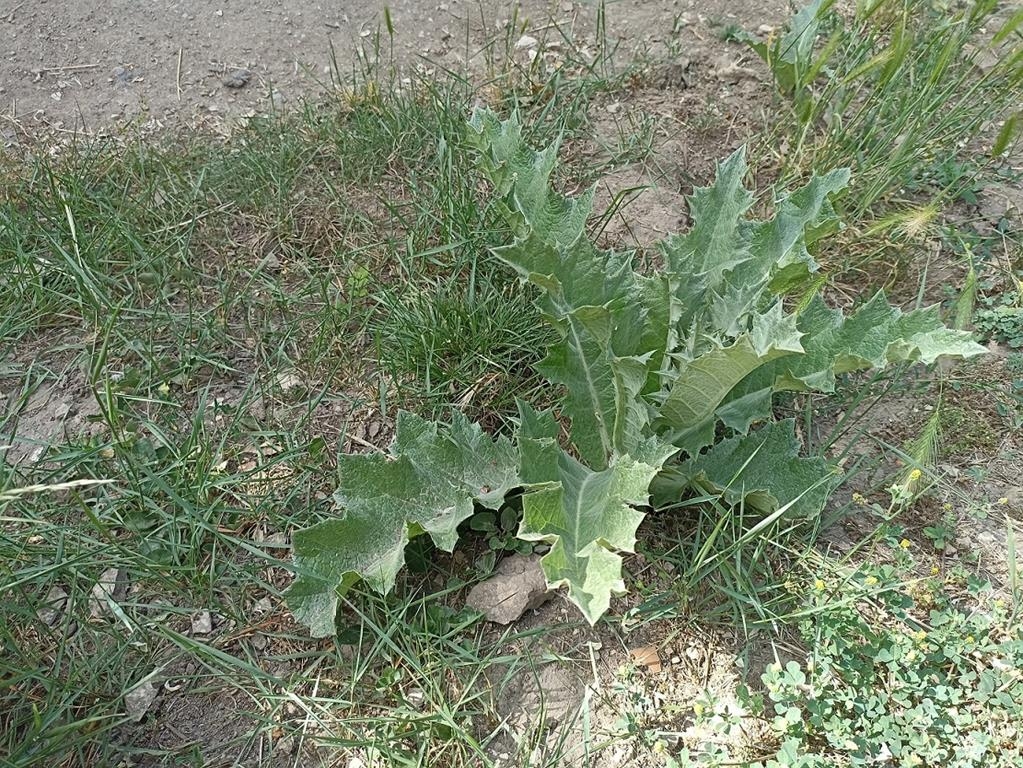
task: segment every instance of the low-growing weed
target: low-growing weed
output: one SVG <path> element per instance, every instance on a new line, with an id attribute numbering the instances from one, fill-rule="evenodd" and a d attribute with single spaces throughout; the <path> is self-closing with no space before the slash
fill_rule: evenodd
<path id="1" fill-rule="evenodd" d="M 965 605 L 955 602 L 937 576 L 910 590 L 899 584 L 896 569 L 863 565 L 831 592 L 825 580 L 817 580 L 822 589 L 811 588 L 807 616 L 797 622 L 806 657 L 774 662 L 762 673 L 759 686 L 739 687 L 739 706 L 750 717 L 764 719 L 778 745 L 743 763 L 751 768 L 822 768 L 835 765 L 866 766 L 882 761 L 901 766 L 1016 766 L 1022 758 L 1019 729 L 1023 691 L 1023 650 L 1017 625 L 1001 600 L 991 594 L 989 585 L 977 583 Z M 679 766 L 715 766 L 733 764 L 734 755 L 720 749 L 686 753 Z M 696 721 L 719 731 L 733 720 L 712 701 L 696 707 Z"/>
<path id="2" fill-rule="evenodd" d="M 742 184 L 747 169 L 743 149 L 719 164 L 713 186 L 696 190 L 690 202 L 693 229 L 660 243 L 664 269 L 649 275 L 636 271 L 630 254 L 601 250 L 588 237 L 593 192 L 571 199 L 552 188 L 558 144 L 537 152 L 527 145 L 517 116 L 503 122 L 490 110 L 476 110 L 468 128 L 516 240 L 493 252 L 541 293 L 541 311 L 556 334 L 537 370 L 563 391 L 556 408 L 540 410 L 520 399 L 518 432 L 493 438 L 457 410 L 446 425 L 402 411 L 390 454 L 339 456 L 338 515 L 294 536 L 296 580 L 289 593 L 291 609 L 318 637 L 333 634 L 337 599 L 360 578 L 385 595 L 392 588 L 409 540 L 426 533 L 441 550 L 453 550 L 460 526 L 478 507 L 497 511 L 514 489 L 525 488 L 518 538 L 551 546 L 541 562 L 549 586 L 567 585 L 569 598 L 593 624 L 610 608 L 611 596 L 624 590 L 621 553 L 633 551 L 645 508 L 674 508 L 696 497 L 760 514 L 743 537 L 755 538 L 781 518 L 815 522 L 836 480 L 822 457 L 801 457 L 793 420 L 772 420 L 775 391 L 834 391 L 836 376 L 852 371 L 984 352 L 967 333 L 944 328 L 934 308 L 902 314 L 878 294 L 846 318 L 816 296 L 798 313 L 787 313 L 784 295 L 806 284 L 817 267 L 806 247 L 839 227 L 828 196 L 844 188 L 849 172 L 836 170 L 779 199 L 773 217 L 763 222 L 746 218 L 754 197 Z M 567 446 L 561 441 L 564 421 L 569 422 Z"/>

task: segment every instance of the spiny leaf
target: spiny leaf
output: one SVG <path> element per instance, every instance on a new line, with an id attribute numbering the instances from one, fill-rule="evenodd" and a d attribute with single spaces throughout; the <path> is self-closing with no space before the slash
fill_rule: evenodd
<path id="1" fill-rule="evenodd" d="M 687 327 L 703 306 L 708 292 L 720 292 L 725 274 L 751 258 L 752 224 L 744 218 L 754 197 L 742 184 L 747 170 L 745 149 L 741 148 L 717 166 L 714 183 L 710 187 L 697 188 L 688 202 L 694 223 L 689 233 L 668 237 L 661 246 L 668 271 L 677 277 L 678 298 L 683 308 L 682 325 Z"/>
<path id="2" fill-rule="evenodd" d="M 985 348 L 973 341 L 971 333 L 949 329 L 943 325 L 936 306 L 904 313 L 888 304 L 883 292 L 879 292 L 849 318 L 844 318 L 840 311 L 827 308 L 818 296 L 800 317 L 799 327 L 807 333 L 804 343 L 807 354 L 789 366 L 779 363 L 787 378 L 800 381 L 822 391 L 833 391 L 834 374 L 874 368 L 879 370 L 897 362 L 919 362 L 930 365 L 943 356 L 968 357 L 986 353 Z"/>
<path id="3" fill-rule="evenodd" d="M 518 458 L 512 444 L 504 438 L 493 440 L 457 411 L 447 429 L 403 411 L 398 416 L 395 441 L 390 455 L 346 455 L 339 458 L 339 485 L 335 498 L 344 516 L 295 533 L 293 541 L 297 578 L 288 593 L 288 602 L 296 618 L 310 627 L 314 637 L 333 634 L 338 597 L 361 578 L 381 594 L 389 592 L 404 561 L 404 549 L 410 538 L 427 532 L 438 547 L 450 552 L 457 541 L 457 525 L 472 515 L 475 503 L 496 510 L 510 490 L 518 485 Z"/>
<path id="4" fill-rule="evenodd" d="M 550 587 L 567 586 L 569 599 L 577 605 L 591 624 L 608 610 L 611 595 L 624 592 L 619 552 L 634 551 L 636 529 L 645 515 L 634 507 L 647 504 L 649 484 L 661 466 L 639 462 L 628 456 L 615 456 L 608 468 L 595 472 L 561 450 L 556 465 L 557 480 L 533 486 L 523 498 L 523 518 L 518 534 L 523 540 L 548 542 L 552 548 L 540 561 Z M 534 443 L 520 444 L 524 456 L 536 448 Z M 662 450 L 661 464 L 674 449 Z"/>
<path id="5" fill-rule="evenodd" d="M 752 331 L 743 335 L 729 346 L 716 348 L 683 365 L 668 395 L 660 409 L 660 418 L 673 430 L 672 442 L 693 455 L 712 442 L 718 407 L 740 381 L 756 369 L 777 358 L 803 352 L 795 316 L 783 316 L 781 304 L 777 302 L 768 313 L 756 317 Z"/>
<path id="6" fill-rule="evenodd" d="M 481 164 L 495 186 L 498 196 L 507 199 L 511 213 L 522 220 L 517 233 L 522 235 L 530 231 L 538 233 L 543 240 L 560 245 L 571 245 L 583 235 L 587 219 L 592 208 L 592 191 L 572 200 L 555 192 L 551 187 L 550 178 L 556 166 L 559 142 L 555 142 L 544 150 L 534 151 L 522 138 L 521 127 L 517 114 L 502 122 L 490 110 L 476 109 L 469 121 L 469 136 L 481 153 Z"/>
<path id="7" fill-rule="evenodd" d="M 878 293 L 850 317 L 844 317 L 841 311 L 828 308 L 819 296 L 814 297 L 799 318 L 798 329 L 805 334 L 801 340 L 806 354 L 779 359 L 761 368 L 744 381 L 732 394 L 737 397 L 762 389 L 834 392 L 837 374 L 869 369 L 882 370 L 898 362 L 919 362 L 932 365 L 939 357 L 970 357 L 985 353 L 985 348 L 973 341 L 971 333 L 949 329 L 941 323 L 937 306 L 904 313 L 887 303 L 883 293 Z"/>
<path id="8" fill-rule="evenodd" d="M 653 503 L 662 506 L 678 502 L 687 489 L 694 488 L 699 492 L 719 495 L 727 506 L 743 505 L 766 515 L 785 507 L 791 515 L 809 519 L 819 513 L 835 481 L 827 464 L 821 458 L 799 458 L 800 446 L 794 432 L 794 420 L 771 423 L 744 436 L 738 436 L 722 441 L 706 452 L 683 463 L 658 477 L 651 490 Z"/>
<path id="9" fill-rule="evenodd" d="M 835 169 L 822 176 L 816 176 L 802 188 L 781 198 L 776 205 L 776 213 L 770 220 L 757 223 L 754 227 L 751 250 L 757 263 L 756 268 L 744 269 L 744 275 L 753 276 L 766 274 L 770 276 L 770 289 L 775 293 L 784 293 L 802 285 L 818 267 L 806 248 L 821 238 L 838 230 L 840 225 L 829 198 L 846 187 L 850 177 L 849 169 Z"/>

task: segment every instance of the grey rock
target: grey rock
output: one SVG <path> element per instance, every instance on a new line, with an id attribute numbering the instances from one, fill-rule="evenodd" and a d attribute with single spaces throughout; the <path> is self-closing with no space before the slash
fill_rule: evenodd
<path id="1" fill-rule="evenodd" d="M 223 85 L 228 88 L 237 89 L 245 87 L 251 79 L 253 73 L 249 70 L 245 69 L 240 69 L 234 71 L 223 79 Z"/>
<path id="2" fill-rule="evenodd" d="M 203 635 L 208 634 L 213 630 L 212 617 L 209 611 L 199 611 L 193 618 L 191 626 L 193 634 L 199 634 Z"/>
<path id="3" fill-rule="evenodd" d="M 139 722 L 149 710 L 156 699 L 159 689 L 147 680 L 126 693 L 124 697 L 127 717 L 134 722 Z"/>
<path id="4" fill-rule="evenodd" d="M 128 589 L 127 573 L 117 568 L 111 568 L 104 571 L 100 576 L 98 581 L 91 590 L 90 603 L 90 615 L 94 618 L 101 618 L 111 615 L 110 601 L 118 602 L 124 599 Z"/>
<path id="5" fill-rule="evenodd" d="M 50 588 L 45 597 L 43 606 L 37 610 L 37 616 L 39 620 L 48 626 L 52 626 L 57 620 L 63 611 L 67 603 L 68 593 L 59 586 L 54 586 Z"/>
<path id="6" fill-rule="evenodd" d="M 518 619 L 528 610 L 537 608 L 551 597 L 538 558 L 515 554 L 503 560 L 493 576 L 477 585 L 469 593 L 465 604 L 483 613 L 488 621 L 500 624 L 508 624 Z"/>

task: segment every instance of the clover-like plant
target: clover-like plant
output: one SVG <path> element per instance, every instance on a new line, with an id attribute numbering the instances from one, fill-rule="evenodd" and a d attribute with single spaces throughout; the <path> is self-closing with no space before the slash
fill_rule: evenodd
<path id="1" fill-rule="evenodd" d="M 828 197 L 846 185 L 849 171 L 836 169 L 777 201 L 772 218 L 760 222 L 747 217 L 754 197 L 742 184 L 747 168 L 742 149 L 720 164 L 713 185 L 696 190 L 690 201 L 693 227 L 660 243 L 661 268 L 648 274 L 636 270 L 632 253 L 598 248 L 587 235 L 593 192 L 569 199 L 552 188 L 558 145 L 535 152 L 524 141 L 516 117 L 503 122 L 488 110 L 477 110 L 469 125 L 482 165 L 503 205 L 515 240 L 493 253 L 542 293 L 542 313 L 558 335 L 539 368 L 558 396 L 556 409 L 539 411 L 522 401 L 515 435 L 492 437 L 456 411 L 449 423 L 434 423 L 407 412 L 398 413 L 395 439 L 387 455 L 344 455 L 339 461 L 338 516 L 294 534 L 296 579 L 287 596 L 293 612 L 317 637 L 333 634 L 339 596 L 360 578 L 382 594 L 392 589 L 410 538 L 427 534 L 441 550 L 454 549 L 460 524 L 480 509 L 499 510 L 509 492 L 523 493 L 518 538 L 550 546 L 541 563 L 549 586 L 562 588 L 592 624 L 608 610 L 611 596 L 623 592 L 622 553 L 632 552 L 643 516 L 692 494 L 711 495 L 765 515 L 809 517 L 818 515 L 836 479 L 832 468 L 820 457 L 802 457 L 792 420 L 774 421 L 771 402 L 779 390 L 833 392 L 838 375 L 907 361 L 931 364 L 940 356 L 972 356 L 985 351 L 966 333 L 944 328 L 935 308 L 902 313 L 878 294 L 847 318 L 816 297 L 794 312 L 786 308 L 784 294 L 807 282 L 817 266 L 807 249 L 840 226 Z"/>

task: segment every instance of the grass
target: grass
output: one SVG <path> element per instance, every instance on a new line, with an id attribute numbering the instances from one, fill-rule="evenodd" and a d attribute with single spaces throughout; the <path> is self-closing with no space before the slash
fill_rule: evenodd
<path id="1" fill-rule="evenodd" d="M 639 640 L 651 640 L 668 659 L 683 633 L 744 626 L 751 633 L 826 612 L 813 585 L 832 572 L 812 548 L 816 526 L 762 525 L 698 498 L 655 532 L 632 579 L 637 599 L 590 635 L 572 621 L 496 632 L 460 608 L 463 589 L 486 575 L 486 542 L 452 556 L 425 550 L 391 599 L 355 592 L 344 606 L 340 637 L 312 643 L 284 611 L 289 531 L 331 515 L 335 454 L 386 445 L 396 408 L 438 413 L 455 406 L 498 429 L 537 382 L 532 371 L 548 340 L 531 299 L 487 253 L 509 237 L 478 180 L 463 134 L 465 118 L 477 97 L 520 112 L 538 144 L 563 131 L 574 156 L 570 182 L 588 184 L 619 165 L 649 159 L 658 131 L 657 117 L 628 109 L 596 139 L 592 104 L 626 95 L 647 62 L 621 66 L 604 35 L 591 59 L 576 58 L 569 31 L 554 24 L 541 36 L 564 44 L 563 62 L 513 59 L 515 23 L 487 48 L 485 81 L 471 83 L 455 75 L 403 84 L 386 64 L 338 80 L 337 100 L 253 122 L 229 140 L 199 138 L 162 145 L 125 136 L 104 144 L 76 144 L 0 167 L 0 306 L 14 308 L 0 316 L 0 385 L 9 395 L 0 434 L 33 433 L 37 441 L 8 447 L 0 467 L 0 759 L 4 765 L 298 765 L 310 762 L 391 766 L 560 765 L 580 741 L 595 755 L 629 754 L 665 764 L 695 720 L 637 669 L 610 670 Z M 899 203 L 891 193 L 914 179 L 946 201 L 977 179 L 973 166 L 938 169 L 907 142 L 904 156 L 884 153 L 892 131 L 912 130 L 931 154 L 982 130 L 985 115 L 959 92 L 1011 94 L 1001 74 L 975 77 L 959 57 L 961 28 L 933 17 L 882 15 L 863 20 L 835 50 L 847 72 L 856 70 L 905 21 L 922 47 L 908 49 L 894 76 L 864 69 L 858 94 L 815 93 L 814 110 L 843 97 L 856 120 L 829 124 L 823 111 L 801 126 L 786 174 L 855 161 L 862 185 L 857 202 L 881 217 Z M 884 380 L 846 390 L 844 414 L 821 414 L 812 400 L 794 401 L 807 435 L 856 469 L 870 462 L 855 452 L 869 431 L 852 416 L 880 390 L 906 384 Z M 509 700 L 542 711 L 559 705 L 544 683 L 553 668 L 568 668 L 584 703 L 548 730 L 521 725 Z M 907 81 L 943 61 L 948 77 L 927 81 L 927 114 L 946 113 L 950 122 L 927 126 L 899 104 Z M 125 694 L 151 678 L 160 688 L 154 712 L 136 723 L 126 718 Z M 126 589 L 107 598 L 93 592 L 102 574 L 114 571 Z M 873 543 L 890 534 L 887 510 L 869 515 Z M 872 500 L 885 491 L 884 480 L 860 491 Z M 212 632 L 194 629 L 203 612 L 211 613 Z M 853 502 L 833 515 L 867 514 Z M 600 720 L 606 709 L 620 710 L 620 722 Z M 55 412 L 72 430 L 53 429 Z M 39 448 L 39 463 L 20 461 Z"/>
<path id="2" fill-rule="evenodd" d="M 805 50 L 780 33 L 763 41 L 748 34 L 742 36 L 766 59 L 781 94 L 777 113 L 757 150 L 761 166 L 777 176 L 782 187 L 825 170 L 842 167 L 855 168 L 851 184 L 838 202 L 851 229 L 833 251 L 820 256 L 839 280 L 893 284 L 912 272 L 948 213 L 976 204 L 981 189 L 1015 173 L 1007 159 L 1020 134 L 1018 110 L 1023 86 L 1023 51 L 1019 15 L 1001 13 L 998 4 L 989 0 L 950 7 L 917 0 L 879 0 L 844 10 L 827 1 L 811 4 L 818 12 L 790 21 L 808 30 L 800 40 L 819 32 L 822 42 Z"/>
<path id="3" fill-rule="evenodd" d="M 0 220 L 0 306 L 17 307 L 0 325 L 4 388 L 15 393 L 2 417 L 3 434 L 35 435 L 38 442 L 7 447 L 0 495 L 0 639 L 0 750 L 6 765 L 215 764 L 235 759 L 302 761 L 304 754 L 377 756 L 389 765 L 480 764 L 501 720 L 481 676 L 505 667 L 506 682 L 532 661 L 519 652 L 529 637 L 483 637 L 480 625 L 448 607 L 448 589 L 398 603 L 365 596 L 347 608 L 354 639 L 318 647 L 300 634 L 281 609 L 288 531 L 330 513 L 333 450 L 386 444 L 395 407 L 441 410 L 454 406 L 498 422 L 514 408 L 513 396 L 528 388 L 546 337 L 532 304 L 486 253 L 508 237 L 493 211 L 481 204 L 463 124 L 479 91 L 462 78 L 390 83 L 391 72 L 363 71 L 335 102 L 257 121 L 226 142 L 203 138 L 161 146 L 126 136 L 111 144 L 79 144 L 6 166 Z M 539 135 L 586 136 L 588 99 L 617 87 L 627 73 L 599 74 L 600 59 L 576 77 L 535 67 L 493 72 L 486 92 L 528 114 Z M 125 718 L 126 693 L 151 676 L 160 686 L 161 726 Z M 127 592 L 96 603 L 92 593 L 101 574 L 112 570 L 127 584 Z M 52 408 L 76 424 L 75 434 L 47 433 Z M 205 610 L 214 616 L 213 634 L 192 632 L 192 619 Z M 171 695 L 176 685 L 204 704 L 196 714 Z M 403 592 L 412 595 L 433 577 L 419 573 Z M 31 467 L 19 460 L 38 447 L 44 461 Z M 606 152 L 588 174 L 622 160 Z M 217 728 L 217 746 L 202 745 Z"/>

